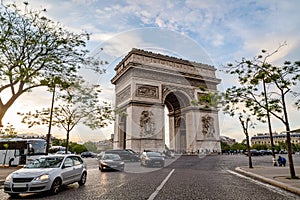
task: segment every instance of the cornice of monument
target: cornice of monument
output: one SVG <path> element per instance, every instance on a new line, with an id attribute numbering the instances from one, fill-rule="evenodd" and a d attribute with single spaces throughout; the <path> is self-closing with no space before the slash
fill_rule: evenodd
<path id="1" fill-rule="evenodd" d="M 133 54 L 155 58 L 162 60 L 179 63 L 180 64 L 188 65 L 196 67 L 204 67 L 215 71 L 216 69 L 215 67 L 210 65 L 196 62 L 182 59 L 180 58 L 170 56 L 161 54 L 159 53 L 155 53 L 141 49 L 133 48 L 120 62 L 115 68 L 116 72 L 120 66 Z"/>
<path id="2" fill-rule="evenodd" d="M 151 52 L 140 49 L 133 48 L 122 60 L 115 68 L 116 74 L 111 81 L 113 84 L 130 68 L 136 66 L 136 67 L 140 64 L 146 65 L 150 66 L 152 64 L 162 66 L 166 69 L 176 71 L 186 75 L 191 75 L 196 76 L 197 74 L 202 76 L 204 78 L 205 76 L 208 81 L 209 79 L 214 80 L 217 82 L 221 81 L 215 77 L 216 68 L 213 66 L 181 59 L 178 58 Z"/>

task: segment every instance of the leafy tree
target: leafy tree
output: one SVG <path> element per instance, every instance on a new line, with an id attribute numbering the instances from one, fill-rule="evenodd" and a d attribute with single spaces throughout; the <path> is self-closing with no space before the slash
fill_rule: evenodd
<path id="1" fill-rule="evenodd" d="M 300 62 L 298 61 L 293 63 L 289 61 L 284 62 L 282 66 L 277 66 L 268 62 L 268 58 L 275 54 L 284 45 L 280 45 L 278 49 L 269 54 L 266 50 L 262 50 L 262 54 L 249 60 L 244 58 L 235 65 L 229 64 L 227 72 L 229 73 L 238 75 L 239 83 L 243 86 L 239 87 L 235 86 L 227 90 L 228 94 L 232 95 L 232 98 L 235 98 L 235 104 L 239 104 L 243 103 L 252 113 L 259 120 L 263 122 L 268 118 L 268 114 L 272 115 L 283 123 L 285 127 L 285 131 L 287 135 L 287 140 L 286 140 L 288 152 L 289 164 L 291 178 L 296 178 L 292 155 L 290 131 L 287 106 L 287 95 L 291 94 L 296 95 L 298 94 L 292 89 L 300 81 Z M 260 84 L 261 82 L 265 88 L 266 83 L 271 88 L 271 92 L 266 93 L 266 89 L 260 92 Z"/>
<path id="2" fill-rule="evenodd" d="M 267 150 L 268 148 L 268 146 L 264 144 L 254 144 L 250 147 L 253 149 L 262 150 Z"/>
<path id="3" fill-rule="evenodd" d="M 65 129 L 66 133 L 66 152 L 68 151 L 69 139 L 69 135 L 75 126 L 82 123 L 92 129 L 104 127 L 108 125 L 113 120 L 112 113 L 112 109 L 110 105 L 104 102 L 101 105 L 98 100 L 98 96 L 100 92 L 98 88 L 94 86 L 90 87 L 83 87 L 82 84 L 77 84 L 76 86 L 70 87 L 65 92 L 61 93 L 59 98 L 65 100 L 56 107 L 55 107 L 53 111 L 53 119 L 51 119 L 50 108 L 45 108 L 40 111 L 38 109 L 34 112 L 22 113 L 17 113 L 23 116 L 22 122 L 28 124 L 29 128 L 35 125 L 48 125 L 50 120 L 52 120 L 52 125 Z"/>
<path id="4" fill-rule="evenodd" d="M 89 38 L 89 34 L 85 33 L 76 34 L 66 30 L 59 24 L 52 21 L 44 16 L 45 10 L 35 11 L 28 8 L 28 3 L 25 1 L 25 8 L 21 10 L 15 4 L 3 5 L 0 6 L 0 81 L 0 126 L 2 126 L 2 120 L 7 111 L 22 94 L 29 92 L 38 87 L 45 86 L 53 88 L 53 84 L 62 89 L 72 84 L 78 77 L 78 71 L 82 65 L 99 72 L 99 66 L 102 62 L 97 62 L 86 56 L 88 52 L 86 49 L 86 42 Z"/>
<path id="5" fill-rule="evenodd" d="M 15 129 L 12 124 L 9 123 L 8 122 L 6 127 L 2 127 L 0 132 L 3 136 L 4 134 L 4 137 L 13 138 L 17 136 L 17 131 L 16 133 Z"/>
<path id="6" fill-rule="evenodd" d="M 246 143 L 242 143 L 234 142 L 236 143 L 232 144 L 231 149 L 234 150 L 246 150 L 247 148 L 247 147 Z"/>
<path id="7" fill-rule="evenodd" d="M 70 143 L 70 150 L 71 152 L 81 154 L 83 152 L 87 151 L 87 149 L 85 145 L 83 145 L 75 143 Z"/>
<path id="8" fill-rule="evenodd" d="M 85 142 L 84 145 L 88 151 L 95 152 L 97 151 L 97 147 L 96 147 L 95 143 L 91 142 Z"/>
<path id="9" fill-rule="evenodd" d="M 221 141 L 221 148 L 222 152 L 228 152 L 230 149 L 230 145 L 228 143 Z"/>

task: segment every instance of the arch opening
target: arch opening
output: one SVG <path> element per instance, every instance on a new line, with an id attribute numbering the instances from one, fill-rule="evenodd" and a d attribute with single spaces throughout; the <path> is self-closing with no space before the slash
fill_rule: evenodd
<path id="1" fill-rule="evenodd" d="M 164 138 L 165 144 L 169 149 L 173 150 L 178 153 L 185 153 L 186 151 L 187 146 L 186 129 L 186 122 L 184 112 L 183 114 L 182 109 L 189 106 L 190 105 L 189 100 L 186 96 L 186 95 L 179 91 L 175 91 L 177 92 L 170 92 L 170 93 L 166 95 L 164 102 L 165 107 L 164 109 L 165 127 L 165 131 Z"/>

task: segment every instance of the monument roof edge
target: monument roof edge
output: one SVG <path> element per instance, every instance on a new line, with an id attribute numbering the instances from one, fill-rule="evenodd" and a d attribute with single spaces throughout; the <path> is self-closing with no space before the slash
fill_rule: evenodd
<path id="1" fill-rule="evenodd" d="M 150 51 L 148 51 L 141 49 L 136 48 L 132 48 L 132 49 L 118 64 L 115 68 L 116 71 L 132 54 L 135 54 L 147 56 L 160 59 L 167 60 L 173 62 L 177 62 L 182 64 L 198 66 L 205 67 L 216 70 L 216 69 L 214 66 L 207 64 L 187 60 L 171 56 L 165 55 L 159 53 L 155 53 Z"/>

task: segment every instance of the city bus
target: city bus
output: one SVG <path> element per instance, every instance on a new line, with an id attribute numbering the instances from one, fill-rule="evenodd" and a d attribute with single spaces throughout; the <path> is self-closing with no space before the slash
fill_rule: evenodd
<path id="1" fill-rule="evenodd" d="M 0 142 L 0 165 L 7 165 L 12 166 L 25 165 L 42 155 L 46 155 L 46 140 L 44 139 L 39 139 L 33 138 L 35 139 L 14 138 L 10 138 L 2 139 L 1 137 Z"/>

